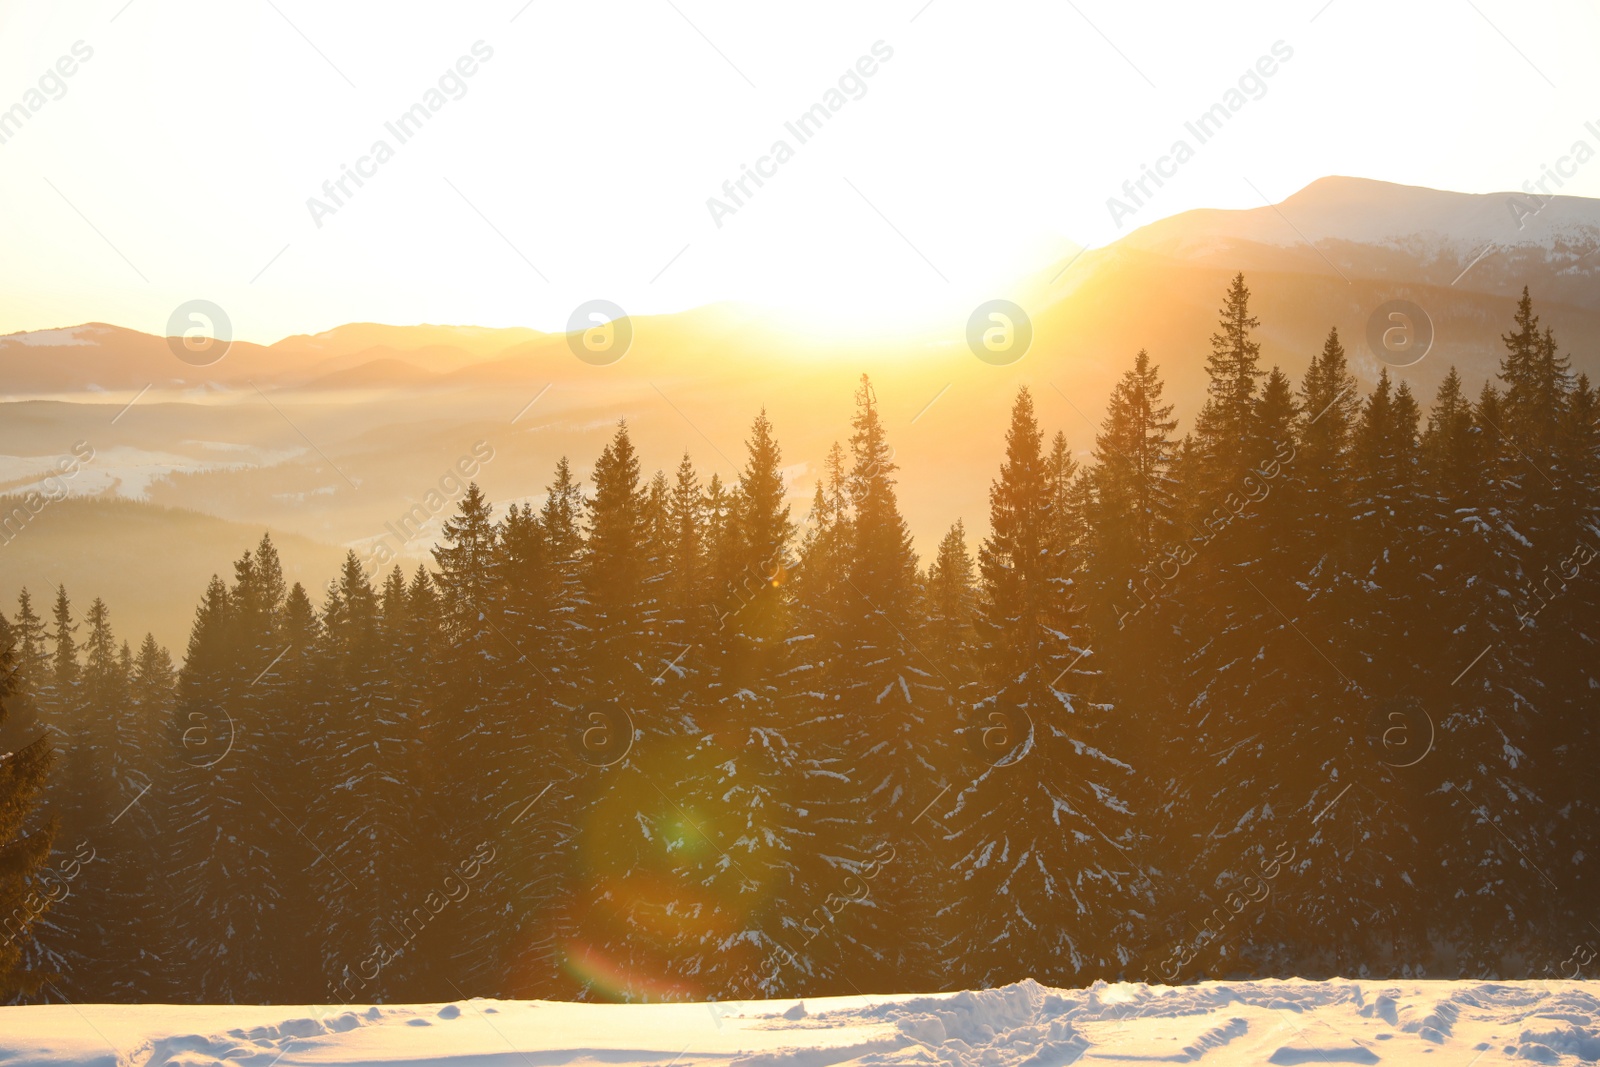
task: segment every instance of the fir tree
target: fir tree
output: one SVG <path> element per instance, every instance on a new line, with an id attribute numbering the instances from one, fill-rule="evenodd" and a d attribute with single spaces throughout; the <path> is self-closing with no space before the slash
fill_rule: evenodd
<path id="1" fill-rule="evenodd" d="M 338 685 L 319 724 L 312 748 L 306 755 L 322 788 L 317 805 L 317 836 L 327 835 L 318 849 L 328 858 L 310 873 L 323 909 L 316 928 L 323 956 L 322 972 L 331 983 L 343 983 L 349 965 L 373 984 L 361 987 L 363 1000 L 392 996 L 413 961 L 382 964 L 376 977 L 364 974 L 360 963 L 381 952 L 380 959 L 403 949 L 398 922 L 417 886 L 411 829 L 422 798 L 418 788 L 420 729 L 402 692 L 401 660 L 393 643 L 405 630 L 405 583 L 397 568 L 387 577 L 382 598 L 372 587 L 357 556 L 349 551 L 323 614 L 323 626 Z"/>
<path id="2" fill-rule="evenodd" d="M 1330 539 L 1325 548 L 1333 548 L 1341 541 L 1336 532 L 1349 520 L 1346 505 L 1349 483 L 1348 469 L 1359 409 L 1359 395 L 1336 329 L 1331 329 L 1321 352 L 1313 357 L 1300 386 L 1300 422 L 1293 479 L 1303 497 L 1298 510 L 1305 536 Z"/>
<path id="3" fill-rule="evenodd" d="M 489 598 L 495 535 L 490 505 L 474 481 L 459 503 L 457 514 L 445 522 L 442 531 L 443 543 L 431 551 L 440 570 L 437 579 L 450 634 L 460 643 L 488 644 L 488 620 L 484 606 Z"/>
<path id="4" fill-rule="evenodd" d="M 69 998 L 100 1001 L 118 1000 L 150 987 L 156 961 L 148 949 L 155 919 L 152 873 L 158 854 L 153 848 L 154 823 L 147 812 L 135 812 L 133 806 L 154 781 L 154 753 L 131 705 L 131 680 L 104 601 L 96 597 L 87 613 L 81 677 L 85 721 L 70 733 L 62 783 L 68 795 L 61 798 L 62 832 L 83 867 L 51 916 L 47 941 L 62 961 L 64 974 L 59 987 Z"/>
<path id="5" fill-rule="evenodd" d="M 681 758 L 684 769 L 677 786 L 685 799 L 661 798 L 650 821 L 668 850 L 693 847 L 696 857 L 679 875 L 689 920 L 674 934 L 676 946 L 670 972 L 683 982 L 700 982 L 708 972 L 722 976 L 720 995 L 764 995 L 783 987 L 780 973 L 809 966 L 796 934 L 810 882 L 807 871 L 819 864 L 807 826 L 806 801 L 789 787 L 803 774 L 798 727 L 785 716 L 791 666 L 791 541 L 794 531 L 781 470 L 781 450 L 764 411 L 754 421 L 736 490 L 726 494 L 715 475 L 707 489 L 708 542 L 712 547 L 712 573 L 722 585 L 720 624 L 707 635 L 706 687 L 687 710 L 691 713 L 665 769 Z M 710 933 L 721 926 L 730 932 L 719 936 Z"/>
<path id="6" fill-rule="evenodd" d="M 1013 408 L 1000 477 L 991 487 L 990 534 L 978 558 L 982 581 L 978 613 L 989 691 L 967 729 L 981 740 L 975 778 L 934 809 L 948 823 L 959 857 L 953 869 L 961 880 L 957 903 L 947 904 L 948 920 L 968 933 L 954 944 L 963 981 L 991 983 L 1019 970 L 1055 981 L 1116 974 L 1132 954 L 1133 924 L 1112 916 L 1111 900 L 1147 897 L 1123 851 L 1132 844 L 1120 791 L 1129 768 L 1101 748 L 1105 709 L 1075 697 L 1074 663 L 1090 650 L 1078 638 L 1071 584 L 1059 557 L 1051 553 L 1050 478 L 1031 397 L 1023 388 Z"/>
<path id="7" fill-rule="evenodd" d="M 1207 479 L 1214 483 L 1234 483 L 1241 477 L 1245 469 L 1262 456 L 1264 444 L 1254 418 L 1257 380 L 1266 375 L 1259 367 L 1260 347 L 1251 334 L 1261 324 L 1249 311 L 1250 292 L 1241 273 L 1233 279 L 1220 310 L 1219 331 L 1211 336 L 1212 351 L 1207 355 L 1208 391 L 1206 402 L 1196 418 L 1195 433 L 1197 456 Z"/>
<path id="8" fill-rule="evenodd" d="M 583 620 L 594 640 L 595 663 L 605 669 L 596 671 L 592 684 L 594 697 L 623 700 L 629 706 L 640 708 L 654 673 L 646 674 L 646 655 L 653 650 L 653 622 L 644 583 L 651 576 L 647 553 L 646 494 L 640 484 L 640 466 L 625 424 L 621 424 L 601 454 L 593 473 L 594 495 L 588 506 L 588 530 L 583 567 L 586 610 Z"/>
<path id="9" fill-rule="evenodd" d="M 977 603 L 974 562 L 968 548 L 966 530 L 958 519 L 941 540 L 925 581 L 926 597 L 926 632 L 928 653 L 960 678 L 970 678 L 975 650 L 973 622 Z"/>
<path id="10" fill-rule="evenodd" d="M 1093 479 L 1094 495 L 1093 523 L 1096 567 L 1108 576 L 1130 576 L 1144 567 L 1172 539 L 1175 507 L 1172 469 L 1176 458 L 1172 433 L 1176 427 L 1172 405 L 1162 403 L 1163 384 L 1146 351 L 1140 349 L 1133 366 L 1114 387 L 1109 400 L 1107 414 L 1095 442 Z M 1131 601 L 1131 595 L 1122 595 L 1123 602 Z"/>
<path id="11" fill-rule="evenodd" d="M 705 507 L 700 481 L 689 454 L 685 452 L 676 471 L 675 479 L 666 502 L 664 540 L 667 569 L 663 593 L 663 630 L 670 648 L 690 648 L 703 642 L 709 619 L 705 610 L 705 584 L 708 579 L 708 551 Z M 681 662 L 674 651 L 674 662 Z"/>
<path id="12" fill-rule="evenodd" d="M 836 660 L 825 676 L 834 707 L 820 709 L 834 720 L 827 734 L 837 759 L 826 781 L 833 784 L 820 825 L 841 842 L 827 851 L 844 858 L 832 878 L 855 875 L 892 839 L 904 841 L 904 830 L 919 813 L 912 801 L 917 785 L 945 772 L 944 740 L 954 734 L 955 717 L 934 695 L 943 670 L 917 644 L 919 593 L 917 562 L 908 525 L 899 512 L 894 477 L 897 470 L 871 382 L 864 374 L 857 391 L 851 450 L 852 464 L 844 487 L 850 515 L 835 557 L 843 576 L 837 607 Z M 913 874 L 915 862 L 895 866 L 875 886 L 878 896 L 830 930 L 830 943 L 840 947 L 842 966 L 876 980 L 931 966 L 933 903 Z M 897 937 L 884 936 L 891 925 L 902 930 Z M 937 706 L 940 719 L 929 718 Z"/>
<path id="13" fill-rule="evenodd" d="M 16 636 L 16 663 L 18 687 L 33 695 L 47 680 L 49 659 L 45 644 L 46 632 L 44 621 L 34 612 L 29 591 L 24 587 L 19 592 L 17 613 L 14 625 Z"/>
<path id="14" fill-rule="evenodd" d="M 55 892 L 41 877 L 49 862 L 55 833 L 53 822 L 39 823 L 35 815 L 54 756 L 49 739 L 41 736 L 14 751 L 0 751 L 0 1001 L 10 1001 L 15 997 L 34 994 L 49 976 L 37 970 L 23 970 L 24 953 L 37 923 L 50 907 Z M 17 692 L 19 640 L 0 647 L 0 727 L 4 727 Z"/>
<path id="15" fill-rule="evenodd" d="M 69 695 L 78 683 L 81 669 L 78 657 L 78 649 L 74 635 L 80 627 L 74 622 L 69 598 L 64 588 L 58 586 L 53 612 L 55 627 L 51 636 L 54 643 L 54 651 L 52 657 L 52 681 L 59 701 L 68 702 L 73 698 Z"/>

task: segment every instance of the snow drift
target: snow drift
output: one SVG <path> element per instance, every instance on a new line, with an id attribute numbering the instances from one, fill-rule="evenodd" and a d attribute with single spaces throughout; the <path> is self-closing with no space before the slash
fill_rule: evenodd
<path id="1" fill-rule="evenodd" d="M 916 1064 L 947 1067 L 1060 1067 L 1081 1061 L 1294 1065 L 1311 1063 L 1485 1065 L 1513 1060 L 1575 1064 L 1600 1060 L 1600 985 L 1588 982 L 1381 982 L 1276 980 L 1172 987 L 1099 983 L 1086 990 L 1056 990 L 1025 981 L 997 989 L 921 996 L 845 997 L 805 1001 L 608 1005 L 468 1000 L 453 1004 L 338 1007 L 54 1005 L 0 1008 L 0 1065 L 69 1064 L 121 1067 L 407 1064 L 417 1067 L 559 1067 L 566 1064 L 672 1067 L 827 1067 L 842 1064 Z"/>

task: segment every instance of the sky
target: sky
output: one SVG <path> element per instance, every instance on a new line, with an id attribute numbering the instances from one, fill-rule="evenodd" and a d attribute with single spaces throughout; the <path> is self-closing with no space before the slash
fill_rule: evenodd
<path id="1" fill-rule="evenodd" d="M 733 300 L 777 308 L 820 329 L 850 333 L 963 321 L 978 302 L 1007 296 L 1019 279 L 1162 217 L 1198 207 L 1247 208 L 1282 199 L 1319 177 L 1338 173 L 1477 193 L 1516 190 L 1582 139 L 1600 147 L 1600 5 L 1562 0 L 1288 0 L 1220 5 L 1089 0 L 824 0 L 788 5 L 662 0 L 332 4 L 295 0 L 76 0 L 72 3 L 0 3 L 0 333 L 103 321 L 164 335 L 175 308 L 198 298 L 223 308 L 235 337 L 264 342 L 356 321 L 565 328 L 579 305 L 602 299 L 638 316 Z M 1245 104 L 1128 215 L 1108 207 L 1206 111 L 1239 88 Z M 1600 198 L 1600 161 L 1570 179 L 1562 192 Z"/>

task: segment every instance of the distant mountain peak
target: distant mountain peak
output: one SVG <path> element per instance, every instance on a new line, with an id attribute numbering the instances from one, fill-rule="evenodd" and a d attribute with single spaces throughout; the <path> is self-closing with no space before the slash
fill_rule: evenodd
<path id="1" fill-rule="evenodd" d="M 1154 250 L 1224 238 L 1285 247 L 1324 240 L 1392 246 L 1422 239 L 1428 244 L 1480 249 L 1489 244 L 1554 246 L 1587 241 L 1600 247 L 1600 200 L 1573 196 L 1530 194 L 1524 191 L 1465 193 L 1356 177 L 1330 176 L 1317 179 L 1277 204 L 1234 210 L 1204 209 L 1182 213 L 1148 224 L 1117 243 Z"/>
<path id="2" fill-rule="evenodd" d="M 0 347 L 11 345 L 42 348 L 91 346 L 101 343 L 107 335 L 122 332 L 119 328 L 100 323 L 87 323 L 75 326 L 61 327 L 30 331 L 21 331 L 6 335 L 0 335 Z"/>
<path id="3" fill-rule="evenodd" d="M 1085 258 L 1067 292 L 1086 284 L 1094 272 L 1132 256 L 1157 256 L 1178 265 L 1246 271 L 1326 274 L 1347 282 L 1363 278 L 1388 284 L 1428 284 L 1503 296 L 1517 294 L 1525 284 L 1549 300 L 1600 312 L 1600 199 L 1521 192 L 1465 193 L 1349 176 L 1327 176 L 1314 181 L 1276 204 L 1236 209 L 1198 209 L 1156 220 Z"/>

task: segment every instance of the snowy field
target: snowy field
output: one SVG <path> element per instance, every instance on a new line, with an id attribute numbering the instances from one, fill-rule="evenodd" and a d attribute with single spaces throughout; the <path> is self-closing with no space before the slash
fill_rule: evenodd
<path id="1" fill-rule="evenodd" d="M 115 1067 L 399 1064 L 486 1067 L 558 1067 L 566 1064 L 669 1067 L 824 1067 L 837 1064 L 945 1064 L 951 1067 L 1055 1067 L 1076 1062 L 1247 1064 L 1428 1064 L 1437 1067 L 1471 1067 L 1511 1061 L 1575 1064 L 1600 1060 L 1600 982 L 1304 981 L 1215 982 L 1181 987 L 1098 984 L 1089 990 L 1052 990 L 1029 981 L 993 990 L 928 996 L 846 997 L 805 1001 L 621 1006 L 473 1000 L 449 1004 L 341 1008 L 59 1005 L 0 1008 L 0 1065 L 77 1064 Z"/>

